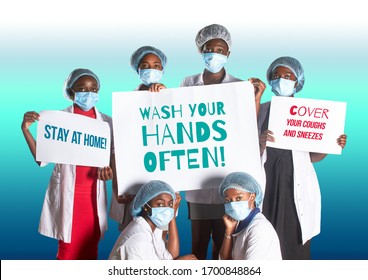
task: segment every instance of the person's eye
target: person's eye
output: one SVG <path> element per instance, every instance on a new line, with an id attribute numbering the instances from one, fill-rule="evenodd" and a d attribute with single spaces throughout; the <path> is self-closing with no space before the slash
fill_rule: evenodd
<path id="1" fill-rule="evenodd" d="M 168 204 L 170 205 L 168 206 L 172 208 L 173 206 L 173 202 L 171 202 Z"/>
<path id="2" fill-rule="evenodd" d="M 279 77 L 279 76 L 275 74 L 273 77 L 273 79 L 278 79 Z"/>
<path id="3" fill-rule="evenodd" d="M 218 48 L 217 53 L 222 54 L 224 53 L 224 50 L 220 49 L 219 50 Z"/>
<path id="4" fill-rule="evenodd" d="M 160 203 L 159 202 L 158 207 L 164 207 L 166 206 L 162 203 Z"/>
<path id="5" fill-rule="evenodd" d="M 99 89 L 95 88 L 90 91 L 96 93 L 99 91 L 97 90 Z"/>
<path id="6" fill-rule="evenodd" d="M 239 196 L 237 198 L 236 196 L 236 201 L 241 201 L 243 199 L 241 198 L 243 197 Z"/>
<path id="7" fill-rule="evenodd" d="M 230 201 L 231 200 L 227 199 L 225 200 L 225 204 L 230 203 Z"/>

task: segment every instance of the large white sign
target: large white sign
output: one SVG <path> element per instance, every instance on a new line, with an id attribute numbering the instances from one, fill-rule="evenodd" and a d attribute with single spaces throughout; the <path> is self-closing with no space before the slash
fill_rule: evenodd
<path id="1" fill-rule="evenodd" d="M 336 142 L 338 137 L 344 133 L 344 129 L 346 109 L 346 103 L 342 102 L 319 100 L 300 98 L 291 98 L 279 97 L 273 96 L 271 103 L 269 123 L 269 128 L 274 134 L 275 142 L 267 142 L 267 146 L 285 149 L 324 153 L 331 154 L 341 154 L 341 148 Z"/>
<path id="2" fill-rule="evenodd" d="M 61 111 L 41 111 L 37 129 L 37 140 L 36 161 L 68 164 L 100 167 L 109 166 L 110 158 L 110 147 L 111 143 L 110 128 L 108 123 L 98 120 L 79 115 Z"/>
<path id="3" fill-rule="evenodd" d="M 123 92 L 114 92 L 112 98 L 113 107 L 112 109 L 114 133 L 115 153 L 119 194 L 127 193 L 134 194 L 142 184 L 154 179 L 167 181 L 176 191 L 218 187 L 224 176 L 233 171 L 242 171 L 250 173 L 259 181 L 261 176 L 259 149 L 254 98 L 254 88 L 250 82 L 238 82 L 227 84 L 166 89 L 158 93 L 152 93 L 145 91 Z"/>

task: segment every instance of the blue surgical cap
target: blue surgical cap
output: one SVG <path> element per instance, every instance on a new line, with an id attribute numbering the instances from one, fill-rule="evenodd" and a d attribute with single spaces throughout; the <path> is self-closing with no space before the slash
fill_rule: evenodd
<path id="1" fill-rule="evenodd" d="M 97 82 L 98 88 L 100 88 L 100 82 L 98 78 L 91 70 L 87 69 L 78 68 L 78 69 L 73 70 L 65 81 L 63 90 L 64 96 L 68 99 L 73 99 L 71 98 L 72 94 L 71 91 L 70 91 L 74 84 L 80 77 L 85 76 L 90 76 L 94 78 Z"/>
<path id="2" fill-rule="evenodd" d="M 164 53 L 160 50 L 151 46 L 144 46 L 142 47 L 141 47 L 134 52 L 131 57 L 130 62 L 131 67 L 138 73 L 139 67 L 139 65 L 144 56 L 148 54 L 154 54 L 160 58 L 163 69 L 165 68 L 167 62 L 167 58 Z"/>
<path id="3" fill-rule="evenodd" d="M 170 194 L 172 196 L 173 200 L 176 198 L 174 190 L 166 183 L 162 181 L 156 180 L 152 180 L 141 187 L 137 193 L 131 205 L 131 209 L 130 210 L 133 217 L 140 216 L 142 215 L 143 206 L 151 200 L 161 194 L 164 193 Z"/>
<path id="4" fill-rule="evenodd" d="M 203 45 L 207 42 L 213 39 L 221 39 L 225 41 L 227 43 L 229 52 L 231 49 L 232 43 L 230 34 L 227 29 L 223 26 L 218 24 L 213 24 L 203 28 L 198 32 L 196 37 L 195 40 L 197 46 L 200 51 L 202 51 Z"/>
<path id="5" fill-rule="evenodd" d="M 296 92 L 298 92 L 303 88 L 305 79 L 304 75 L 304 71 L 300 63 L 297 59 L 290 57 L 281 57 L 272 62 L 267 71 L 267 78 L 269 85 L 272 78 L 272 73 L 274 69 L 280 66 L 283 66 L 288 68 L 293 72 L 297 79 L 298 84 L 296 88 Z"/>
<path id="6" fill-rule="evenodd" d="M 256 207 L 259 207 L 263 199 L 263 196 L 261 188 L 259 184 L 250 174 L 243 172 L 234 172 L 229 174 L 225 177 L 220 185 L 219 189 L 219 193 L 222 198 L 225 198 L 225 191 L 229 189 L 238 189 L 238 190 L 251 193 L 256 193 L 255 202 Z"/>

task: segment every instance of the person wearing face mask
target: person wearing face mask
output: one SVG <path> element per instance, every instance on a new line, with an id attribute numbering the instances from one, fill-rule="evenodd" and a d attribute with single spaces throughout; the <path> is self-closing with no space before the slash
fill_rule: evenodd
<path id="1" fill-rule="evenodd" d="M 161 80 L 164 73 L 164 69 L 167 62 L 167 58 L 165 54 L 160 50 L 151 46 L 142 46 L 135 51 L 132 55 L 130 60 L 130 64 L 133 69 L 137 72 L 142 83 L 134 90 L 147 90 L 153 92 L 158 92 L 162 89 L 166 88 L 164 84 L 160 83 Z"/>
<path id="2" fill-rule="evenodd" d="M 224 228 L 222 217 L 224 215 L 222 201 L 218 194 L 217 189 L 213 189 L 186 191 L 186 199 L 188 203 L 189 219 L 191 220 L 192 232 L 192 252 L 200 259 L 206 259 L 208 245 L 212 235 L 212 259 L 217 259 L 219 250 L 221 247 Z M 226 72 L 225 67 L 231 52 L 232 42 L 231 36 L 229 32 L 224 26 L 217 24 L 212 24 L 201 29 L 196 35 L 195 42 L 200 53 L 205 67 L 204 72 L 191 76 L 187 77 L 181 82 L 181 87 L 211 85 L 216 84 L 237 82 L 242 80 L 232 76 Z M 250 78 L 249 81 L 253 84 L 255 92 L 255 101 L 257 115 L 260 105 L 260 100 L 265 88 L 265 84 L 260 80 L 256 78 Z"/>
<path id="3" fill-rule="evenodd" d="M 57 259 L 62 260 L 69 259 L 98 259 L 98 242 L 107 229 L 106 181 L 113 178 L 114 161 L 113 148 L 113 143 L 111 143 L 111 159 L 110 166 L 101 168 L 63 164 L 55 164 L 45 197 L 39 227 L 40 234 L 53 238 L 58 239 L 58 246 Z M 73 105 L 63 110 L 68 113 L 77 114 L 107 122 L 112 134 L 112 122 L 110 117 L 98 111 L 95 106 L 99 98 L 100 81 L 94 73 L 87 69 L 75 69 L 67 78 L 64 85 L 64 94 L 67 99 L 73 101 Z M 41 118 L 37 111 L 25 112 L 21 127 L 24 137 L 35 160 L 36 160 L 36 142 L 29 130 L 30 125 Z M 43 165 L 40 161 L 36 163 Z"/>
<path id="4" fill-rule="evenodd" d="M 137 193 L 130 207 L 131 214 L 134 218 L 122 232 L 118 238 L 109 256 L 109 260 L 171 260 L 175 259 L 182 260 L 195 260 L 195 255 L 188 255 L 179 257 L 179 239 L 175 214 L 179 206 L 181 199 L 180 195 L 175 193 L 171 187 L 167 183 L 157 180 L 152 180 L 142 186 Z M 167 241 L 163 240 L 161 227 L 168 225 L 169 232 Z"/>
<path id="5" fill-rule="evenodd" d="M 275 142 L 272 131 L 268 130 L 270 101 L 261 105 L 258 126 L 261 132 L 259 140 L 260 144 L 260 150 L 265 171 L 266 179 L 265 193 L 262 212 L 273 225 L 279 237 L 283 259 L 292 260 L 310 259 L 310 240 L 320 232 L 321 209 L 321 201 L 319 184 L 313 164 L 325 158 L 326 154 L 280 149 L 265 146 L 267 141 Z M 297 59 L 290 57 L 280 57 L 271 63 L 267 71 L 267 79 L 273 91 L 277 96 L 292 97 L 303 88 L 305 79 L 303 68 Z M 337 144 L 344 148 L 348 137 L 344 134 L 337 137 Z"/>
<path id="6" fill-rule="evenodd" d="M 281 253 L 279 240 L 275 230 L 270 223 L 260 211 L 260 206 L 262 202 L 262 191 L 258 182 L 250 175 L 244 172 L 232 172 L 225 177 L 219 187 L 219 194 L 225 201 L 225 214 L 223 218 L 225 228 L 224 238 L 220 252 L 220 259 L 225 260 L 281 260 Z"/>
<path id="7" fill-rule="evenodd" d="M 137 73 L 142 83 L 134 91 L 140 91 L 147 90 L 151 92 L 158 92 L 162 89 L 166 88 L 166 86 L 160 82 L 162 78 L 167 61 L 166 55 L 160 50 L 151 46 L 142 46 L 132 53 L 130 60 L 130 65 Z M 121 231 L 129 224 L 132 218 L 128 210 L 130 205 L 135 196 L 131 195 L 120 195 L 114 194 L 116 199 L 112 199 L 110 207 L 110 217 L 118 222 L 119 222 L 119 230 Z M 116 189 L 113 193 L 117 193 Z"/>

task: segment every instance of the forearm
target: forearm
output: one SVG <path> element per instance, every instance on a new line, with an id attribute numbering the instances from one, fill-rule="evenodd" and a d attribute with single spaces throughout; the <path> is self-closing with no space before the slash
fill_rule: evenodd
<path id="1" fill-rule="evenodd" d="M 260 108 L 260 100 L 256 99 L 255 101 L 256 117 L 258 119 Z"/>
<path id="2" fill-rule="evenodd" d="M 117 196 L 118 194 L 117 177 L 116 167 L 115 156 L 114 154 L 111 154 L 110 165 L 111 169 L 112 167 L 113 173 L 112 186 L 113 192 L 113 196 Z"/>
<path id="3" fill-rule="evenodd" d="M 28 146 L 33 157 L 36 162 L 40 165 L 40 162 L 37 162 L 36 159 L 36 142 L 29 130 L 27 129 L 22 128 L 22 131 Z"/>
<path id="4" fill-rule="evenodd" d="M 176 259 L 179 255 L 180 249 L 178 232 L 176 222 L 176 218 L 174 217 L 169 224 L 169 229 L 168 246 L 168 250 L 174 259 Z"/>
<path id="5" fill-rule="evenodd" d="M 328 154 L 318 153 L 314 153 L 310 152 L 311 163 L 312 162 L 318 162 L 324 159 L 327 155 Z"/>
<path id="6" fill-rule="evenodd" d="M 231 260 L 232 258 L 232 239 L 231 235 L 228 235 L 226 233 L 223 239 L 223 242 L 220 251 L 220 259 L 223 260 Z"/>

